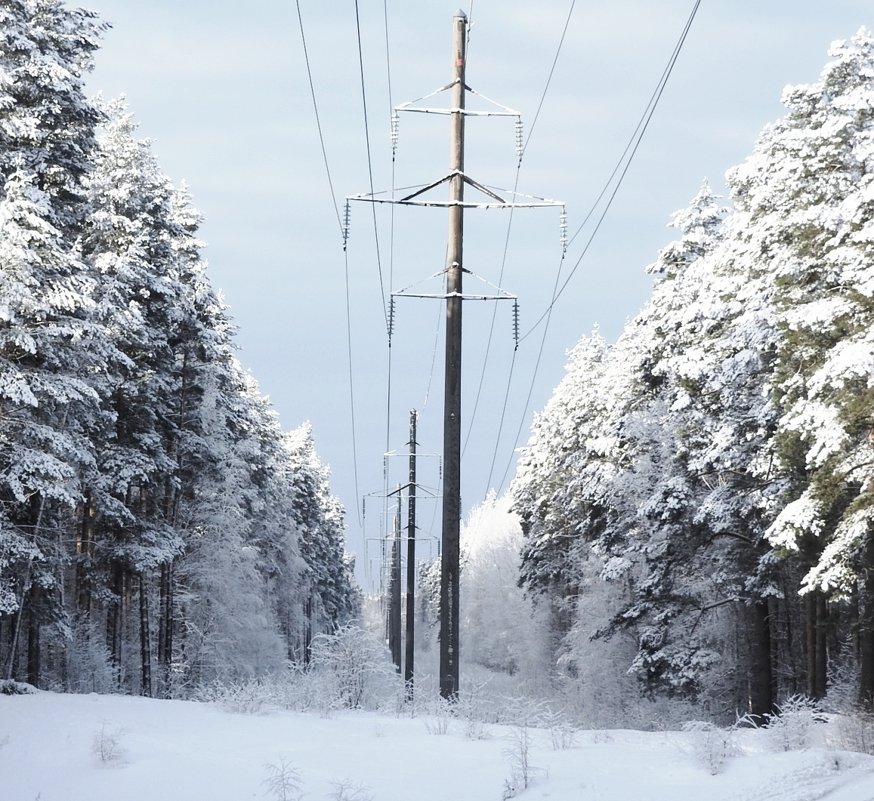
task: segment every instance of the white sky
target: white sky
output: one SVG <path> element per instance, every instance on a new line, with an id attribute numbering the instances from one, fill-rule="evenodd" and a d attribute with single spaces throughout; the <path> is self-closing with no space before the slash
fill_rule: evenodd
<path id="1" fill-rule="evenodd" d="M 311 420 L 319 454 L 332 467 L 334 488 L 348 508 L 348 547 L 358 553 L 361 579 L 374 569 L 379 534 L 382 502 L 369 498 L 364 530 L 359 523 L 360 495 L 383 490 L 383 452 L 406 447 L 409 409 L 420 409 L 419 451 L 434 453 L 442 448 L 442 338 L 434 361 L 439 302 L 399 300 L 392 352 L 391 415 L 386 401 L 388 355 L 370 207 L 353 203 L 349 258 L 358 486 L 354 477 L 347 359 L 344 260 L 315 125 L 294 1 L 258 0 L 245 4 L 223 0 L 93 0 L 89 5 L 112 23 L 88 86 L 109 96 L 125 93 L 164 170 L 175 180 L 186 180 L 206 221 L 203 230 L 213 283 L 222 290 L 239 328 L 240 358 L 271 398 L 286 429 Z M 562 376 L 566 350 L 597 324 L 610 340 L 647 300 L 649 281 L 643 270 L 672 235 L 664 225 L 697 191 L 704 176 L 721 193 L 724 171 L 747 156 L 762 125 L 780 116 L 782 87 L 817 79 L 831 41 L 874 23 L 870 0 L 774 0 L 758 3 L 704 1 L 667 89 L 613 208 L 553 314 L 527 416 L 522 416 L 541 342 L 541 328 L 519 345 L 502 436 L 497 435 L 513 351 L 510 305 L 500 303 L 476 421 L 462 462 L 462 501 L 466 512 L 502 479 L 521 420 L 524 445 L 533 411 L 541 408 Z M 574 232 L 610 174 L 647 103 L 694 3 L 690 0 L 576 2 L 564 48 L 523 163 L 519 190 L 567 202 L 570 232 Z M 359 2 L 375 190 L 392 188 L 389 108 L 445 85 L 450 79 L 451 19 L 460 2 Z M 466 80 L 474 89 L 522 113 L 528 135 L 571 2 L 475 0 L 462 5 L 473 21 Z M 354 1 L 300 0 L 333 184 L 342 210 L 343 196 L 369 191 Z M 558 214 L 550 209 L 514 213 L 502 288 L 518 296 L 524 333 L 549 303 L 559 259 Z M 396 209 L 393 248 L 388 206 L 376 209 L 385 288 L 400 289 L 443 269 L 447 217 L 443 210 Z M 402 114 L 395 185 L 425 184 L 446 174 L 448 149 L 446 117 Z M 469 120 L 466 172 L 483 183 L 512 188 L 516 165 L 513 124 L 506 120 Z M 476 211 L 465 216 L 465 267 L 492 282 L 498 281 L 509 217 L 506 211 Z M 463 427 L 467 431 L 482 369 L 493 305 L 469 302 L 465 307 Z M 422 538 L 439 535 L 439 514 L 426 502 L 418 507 Z M 437 459 L 421 460 L 418 479 L 437 488 Z M 390 459 L 389 487 L 406 480 L 406 458 Z M 589 226 L 569 250 L 565 270 L 578 260 Z M 390 68 L 386 64 L 386 9 Z"/>

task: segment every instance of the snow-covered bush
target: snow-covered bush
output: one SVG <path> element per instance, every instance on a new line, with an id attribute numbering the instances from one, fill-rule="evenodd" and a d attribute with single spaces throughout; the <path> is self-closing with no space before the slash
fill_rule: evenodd
<path id="1" fill-rule="evenodd" d="M 268 679 L 252 679 L 247 681 L 229 682 L 216 682 L 199 688 L 194 696 L 195 700 L 216 704 L 225 711 L 244 714 L 257 714 L 263 712 L 276 701 L 276 689 L 274 683 Z"/>
<path id="2" fill-rule="evenodd" d="M 690 735 L 689 750 L 696 764 L 708 770 L 711 775 L 716 775 L 722 772 L 728 759 L 737 753 L 734 729 L 723 729 L 705 721 L 689 721 L 683 725 L 683 731 Z"/>
<path id="3" fill-rule="evenodd" d="M 316 688 L 321 691 L 321 702 L 333 708 L 371 708 L 379 706 L 382 701 L 394 696 L 399 678 L 384 645 L 369 632 L 350 622 L 332 634 L 319 634 L 313 640 L 311 646 L 311 668 L 321 681 L 316 681 Z"/>
<path id="4" fill-rule="evenodd" d="M 117 691 L 119 686 L 119 667 L 113 663 L 110 651 L 105 642 L 105 628 L 80 616 L 75 616 L 69 631 L 69 642 L 66 649 L 66 690 L 77 693 L 109 693 Z"/>
<path id="5" fill-rule="evenodd" d="M 121 763 L 125 760 L 127 752 L 121 741 L 122 729 L 110 726 L 104 722 L 94 735 L 92 742 L 92 752 L 102 765 L 113 765 Z"/>
<path id="6" fill-rule="evenodd" d="M 840 750 L 857 752 L 874 756 L 874 715 L 852 714 L 837 716 L 833 722 L 833 735 L 828 739 L 831 746 Z"/>
<path id="7" fill-rule="evenodd" d="M 768 728 L 771 735 L 771 742 L 776 750 L 789 751 L 802 750 L 809 746 L 811 732 L 815 724 L 824 721 L 819 705 L 814 701 L 804 696 L 794 694 L 777 706 L 777 711 L 773 714 L 768 716 Z"/>
<path id="8" fill-rule="evenodd" d="M 19 695 L 32 693 L 35 691 L 32 686 L 25 683 L 6 679 L 0 679 L 0 695 Z"/>

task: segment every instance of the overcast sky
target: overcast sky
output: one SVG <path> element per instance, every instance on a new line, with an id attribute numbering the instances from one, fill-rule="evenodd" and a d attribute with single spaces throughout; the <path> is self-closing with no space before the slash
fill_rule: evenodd
<path id="1" fill-rule="evenodd" d="M 444 268 L 446 213 L 441 209 L 396 208 L 393 231 L 389 207 L 377 207 L 378 260 L 370 206 L 353 203 L 348 256 L 356 433 L 353 447 L 347 346 L 346 263 L 319 143 L 294 0 L 139 0 L 96 0 L 89 4 L 111 23 L 88 88 L 112 96 L 124 93 L 166 172 L 176 181 L 186 180 L 206 221 L 202 230 L 213 283 L 221 289 L 239 327 L 240 359 L 270 396 L 286 429 L 311 420 L 319 453 L 332 468 L 334 489 L 347 506 L 349 547 L 358 553 L 363 581 L 375 570 L 383 506 L 383 453 L 406 450 L 409 410 L 420 410 L 419 451 L 436 454 L 442 446 L 442 337 L 440 301 L 403 299 L 397 303 L 391 360 L 391 403 L 387 402 L 389 356 L 379 271 L 386 291 L 423 281 Z M 567 349 L 597 325 L 611 341 L 646 301 L 650 285 L 644 269 L 670 239 L 669 215 L 692 199 L 705 176 L 721 194 L 725 170 L 747 157 L 762 126 L 780 116 L 783 86 L 816 80 L 832 41 L 874 24 L 870 0 L 769 0 L 759 3 L 704 1 L 645 137 L 609 214 L 554 310 L 535 377 L 543 326 L 519 344 L 501 433 L 498 437 L 513 352 L 511 304 L 499 303 L 487 362 L 484 358 L 495 304 L 469 301 L 465 306 L 463 429 L 467 433 L 482 374 L 483 388 L 462 463 L 464 511 L 511 481 L 516 432 L 524 445 L 533 412 L 542 408 L 562 375 Z M 462 4 L 472 21 L 466 82 L 480 93 L 521 112 L 530 139 L 519 177 L 519 191 L 565 201 L 571 234 L 577 229 L 623 152 L 693 7 L 693 0 L 599 0 L 576 3 L 556 70 L 534 130 L 530 130 L 572 2 L 479 0 Z M 391 190 L 390 107 L 440 88 L 451 80 L 451 21 L 459 2 L 358 0 L 374 189 Z M 340 213 L 345 196 L 370 191 L 354 1 L 299 0 L 326 147 Z M 510 214 L 505 211 L 468 211 L 465 222 L 465 268 L 495 284 L 504 263 L 503 289 L 519 297 L 521 331 L 526 332 L 548 306 L 560 261 L 558 213 L 540 208 Z M 448 168 L 447 118 L 407 113 L 401 117 L 394 186 L 420 185 L 442 177 Z M 517 173 L 512 121 L 469 119 L 466 173 L 484 184 L 512 188 Z M 422 503 L 419 515 L 425 557 L 440 531 L 436 504 Z M 439 459 L 427 457 L 420 462 L 419 481 L 437 490 Z M 563 275 L 577 262 L 592 226 L 587 226 L 569 249 Z M 392 457 L 387 486 L 406 481 L 406 459 Z M 365 516 L 361 527 L 361 496 L 370 493 Z M 440 280 L 420 288 L 440 292 Z"/>

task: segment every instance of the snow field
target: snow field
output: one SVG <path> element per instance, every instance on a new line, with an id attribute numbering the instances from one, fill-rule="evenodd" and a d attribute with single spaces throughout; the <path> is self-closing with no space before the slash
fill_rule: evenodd
<path id="1" fill-rule="evenodd" d="M 465 721 L 452 718 L 445 736 L 428 733 L 440 729 L 439 719 L 395 717 L 368 712 L 339 712 L 327 718 L 312 714 L 281 711 L 258 715 L 234 714 L 204 703 L 156 700 L 125 696 L 38 694 L 0 697 L 0 801 L 240 801 L 265 798 L 286 801 L 300 797 L 313 801 L 501 801 L 515 788 L 517 797 L 559 801 L 874 801 L 874 757 L 817 747 L 801 751 L 774 753 L 769 731 L 742 731 L 735 734 L 735 752 L 714 776 L 701 757 L 706 732 L 578 731 L 567 750 L 553 750 L 548 730 L 529 728 L 529 787 L 525 789 L 519 775 L 521 728 L 489 724 L 482 739 L 467 739 Z M 284 765 L 297 771 L 299 791 L 287 786 L 286 794 L 269 781 Z"/>

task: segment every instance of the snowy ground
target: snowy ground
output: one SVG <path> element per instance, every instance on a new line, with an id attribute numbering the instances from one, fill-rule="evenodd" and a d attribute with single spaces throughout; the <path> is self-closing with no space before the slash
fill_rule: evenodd
<path id="1" fill-rule="evenodd" d="M 286 787 L 284 801 L 302 797 L 310 801 L 501 801 L 509 782 L 517 785 L 519 798 L 564 801 L 874 801 L 874 757 L 821 747 L 792 752 L 775 752 L 772 732 L 745 731 L 735 735 L 735 752 L 714 776 L 707 759 L 720 749 L 707 732 L 579 731 L 569 748 L 554 750 L 548 730 L 529 729 L 530 786 L 525 790 L 520 779 L 520 728 L 493 726 L 471 733 L 463 721 L 451 720 L 447 734 L 434 734 L 447 719 L 382 716 L 371 713 L 337 712 L 327 719 L 316 714 L 282 712 L 254 715 L 231 713 L 207 704 L 119 696 L 40 694 L 0 697 L 0 801 L 240 801 L 263 798 L 284 800 L 275 781 L 283 763 L 298 772 L 300 788 Z"/>

